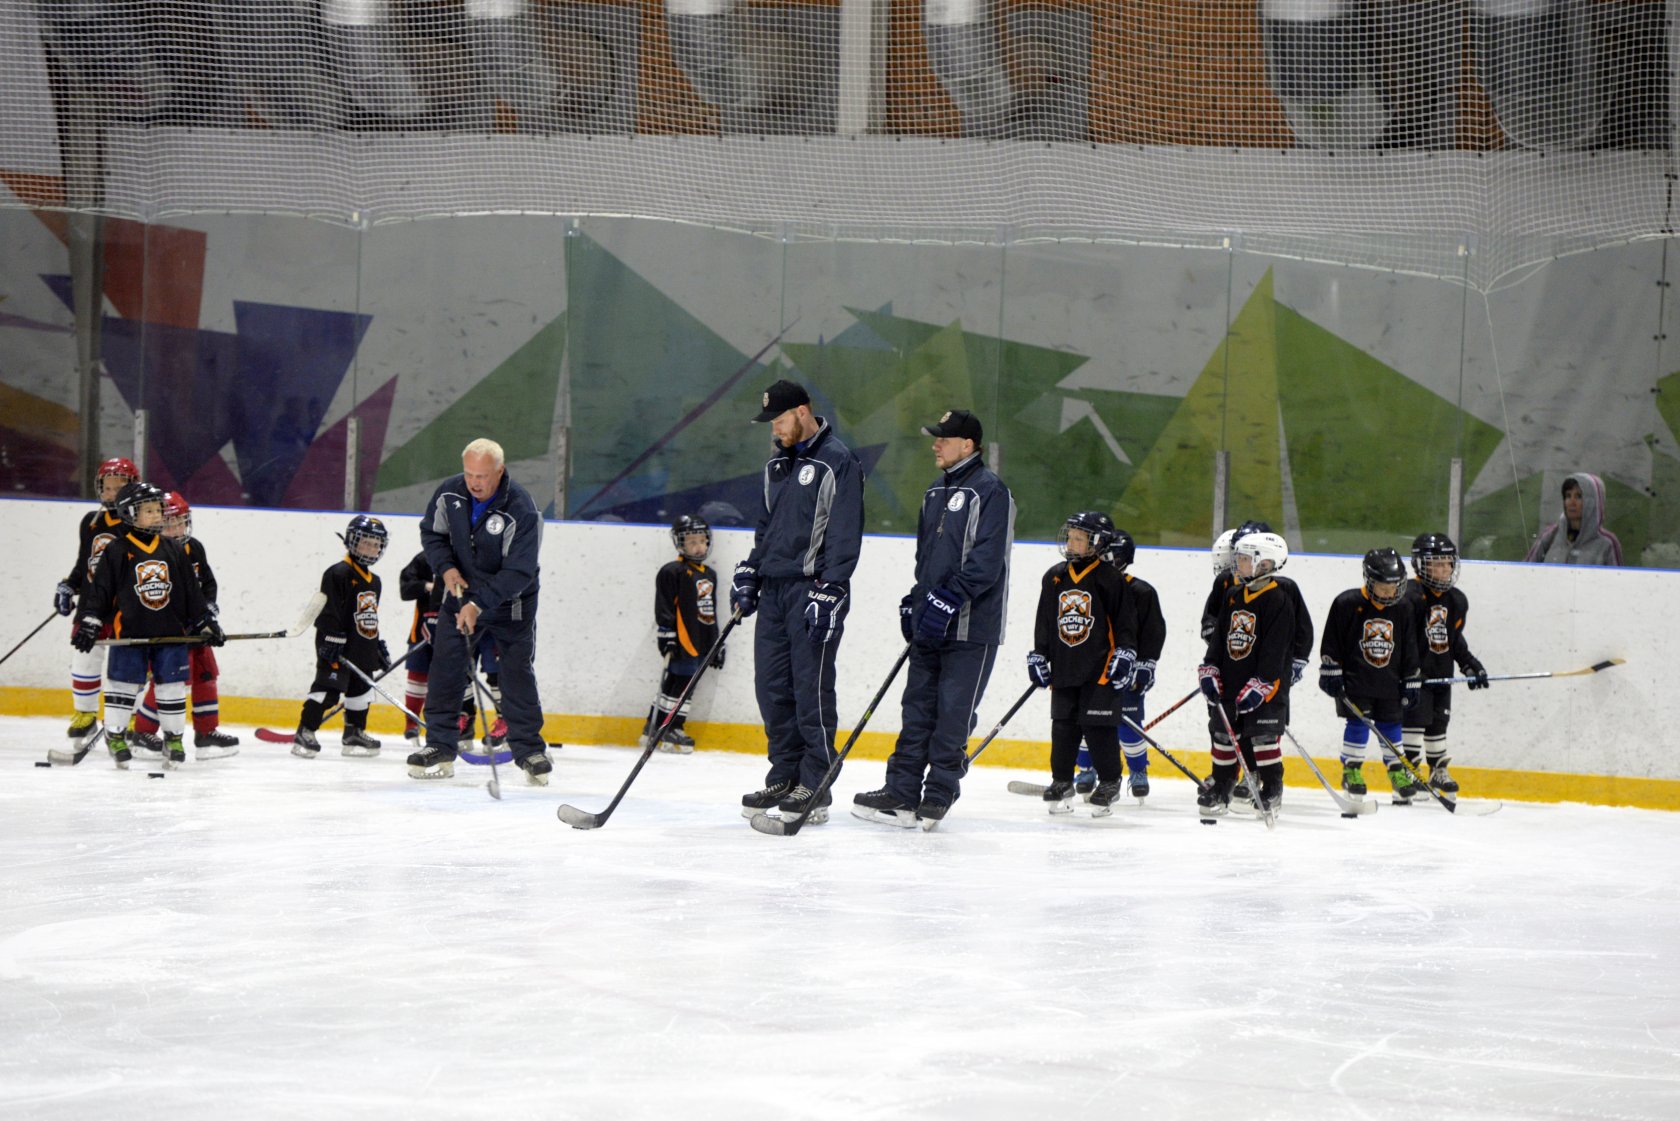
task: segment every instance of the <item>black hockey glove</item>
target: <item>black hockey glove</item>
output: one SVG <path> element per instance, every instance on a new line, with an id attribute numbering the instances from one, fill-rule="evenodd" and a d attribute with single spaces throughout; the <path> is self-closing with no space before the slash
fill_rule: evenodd
<path id="1" fill-rule="evenodd" d="M 1127 690 L 1136 692 L 1140 694 L 1148 692 L 1153 686 L 1155 682 L 1157 663 L 1151 659 L 1138 662 L 1133 669 L 1130 678 L 1125 687 Z"/>
<path id="2" fill-rule="evenodd" d="M 1339 664 L 1326 658 L 1321 664 L 1317 686 L 1329 697 L 1339 700 L 1346 695 L 1346 689 L 1343 671 Z"/>
<path id="3" fill-rule="evenodd" d="M 712 668 L 720 670 L 724 668 L 725 663 L 726 647 L 722 645 L 717 645 L 712 653 L 709 664 Z"/>
<path id="4" fill-rule="evenodd" d="M 1240 715 L 1251 713 L 1272 697 L 1276 690 L 1274 686 L 1268 684 L 1257 678 L 1250 678 L 1239 692 L 1234 703 L 1235 712 Z"/>
<path id="5" fill-rule="evenodd" d="M 1136 662 L 1136 652 L 1132 649 L 1117 647 L 1111 654 L 1105 670 L 1110 686 L 1117 691 L 1127 688 Z"/>
<path id="6" fill-rule="evenodd" d="M 656 631 L 656 644 L 658 652 L 663 658 L 673 655 L 677 648 L 677 635 L 674 629 L 659 627 Z"/>
<path id="7" fill-rule="evenodd" d="M 1404 681 L 1403 686 L 1402 703 L 1404 711 L 1411 711 L 1415 709 L 1421 700 L 1421 675 L 1413 674 Z"/>
<path id="8" fill-rule="evenodd" d="M 849 593 L 848 586 L 844 582 L 826 583 L 819 581 L 808 589 L 804 614 L 807 637 L 812 643 L 820 645 L 826 643 L 832 636 L 837 627 Z"/>
<path id="9" fill-rule="evenodd" d="M 1297 658 L 1292 660 L 1291 665 L 1291 686 L 1298 685 L 1302 680 L 1309 663 L 1306 658 Z"/>
<path id="10" fill-rule="evenodd" d="M 79 620 L 72 637 L 72 646 L 81 653 L 89 653 L 93 650 L 103 625 L 99 619 L 89 616 L 85 616 Z"/>
<path id="11" fill-rule="evenodd" d="M 67 582 L 59 582 L 55 589 L 54 607 L 60 616 L 69 616 L 74 610 L 73 602 L 76 590 Z"/>
<path id="12" fill-rule="evenodd" d="M 1051 663 L 1044 655 L 1036 651 L 1032 651 L 1027 654 L 1027 668 L 1030 681 L 1038 688 L 1049 688 L 1051 683 Z"/>
<path id="13" fill-rule="evenodd" d="M 907 644 L 914 640 L 914 628 L 913 619 L 915 595 L 914 589 L 901 600 L 899 607 L 899 618 L 902 636 Z"/>
<path id="14" fill-rule="evenodd" d="M 924 608 L 916 627 L 916 641 L 930 645 L 944 641 L 950 626 L 960 613 L 964 601 L 960 596 L 941 587 L 936 587 L 924 593 Z"/>
<path id="15" fill-rule="evenodd" d="M 342 656 L 345 646 L 345 640 L 341 638 L 334 638 L 323 635 L 317 641 L 315 649 L 318 659 L 329 666 L 338 663 Z"/>
<path id="16" fill-rule="evenodd" d="M 1479 660 L 1472 656 L 1466 656 L 1461 669 L 1471 678 L 1467 686 L 1470 690 L 1485 689 L 1490 685 L 1489 677 L 1484 665 Z"/>
<path id="17" fill-rule="evenodd" d="M 744 619 L 755 613 L 758 607 L 759 591 L 759 579 L 757 569 L 745 562 L 741 562 L 735 567 L 730 596 L 731 608 Z"/>
<path id="18" fill-rule="evenodd" d="M 226 636 L 214 614 L 207 613 L 191 628 L 193 633 L 205 636 L 205 644 L 212 647 L 220 647 L 225 644 Z"/>
<path id="19" fill-rule="evenodd" d="M 1221 703 L 1222 683 L 1218 668 L 1212 664 L 1204 663 L 1198 667 L 1198 684 L 1209 706 Z"/>
<path id="20" fill-rule="evenodd" d="M 393 664 L 389 649 L 385 640 L 381 638 L 377 642 L 379 657 L 379 666 L 381 673 L 388 673 L 392 668 Z"/>

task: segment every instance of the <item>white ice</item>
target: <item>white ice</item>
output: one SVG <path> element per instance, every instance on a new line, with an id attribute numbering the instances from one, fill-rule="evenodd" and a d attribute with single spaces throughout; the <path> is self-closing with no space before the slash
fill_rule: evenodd
<path id="1" fill-rule="evenodd" d="M 881 763 L 854 761 L 840 780 L 834 820 L 788 839 L 757 834 L 739 817 L 738 796 L 760 784 L 763 761 L 744 755 L 656 756 L 605 829 L 579 833 L 556 821 L 559 802 L 600 810 L 635 761 L 628 749 L 565 747 L 548 790 L 502 769 L 503 801 L 489 799 L 482 767 L 433 784 L 407 778 L 400 739 L 375 759 L 304 759 L 246 737 L 240 756 L 151 779 L 144 764 L 122 773 L 97 754 L 76 768 L 33 768 L 62 737 L 60 720 L 3 718 L 0 737 L 0 1118 L 188 1121 L 197 1118 L 914 1118 L 1661 1119 L 1680 1118 L 1680 815 L 1571 805 L 1509 804 L 1493 816 L 1456 818 L 1424 804 L 1343 821 L 1320 791 L 1292 788 L 1275 833 L 1250 819 L 1198 825 L 1188 785 L 1157 763 L 1154 795 L 1106 820 L 1052 817 L 1004 784 L 1038 774 L 977 767 L 945 826 L 928 835 L 861 822 L 845 813 L 853 793 L 879 785 Z"/>

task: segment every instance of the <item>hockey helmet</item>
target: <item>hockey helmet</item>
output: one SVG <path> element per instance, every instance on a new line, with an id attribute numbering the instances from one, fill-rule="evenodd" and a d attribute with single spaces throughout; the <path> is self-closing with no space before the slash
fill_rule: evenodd
<path id="1" fill-rule="evenodd" d="M 1240 524 L 1235 531 L 1234 542 L 1251 533 L 1270 533 L 1274 532 L 1269 523 L 1263 520 L 1249 519 Z"/>
<path id="2" fill-rule="evenodd" d="M 1212 566 L 1216 575 L 1227 573 L 1235 562 L 1235 554 L 1233 545 L 1237 529 L 1227 529 L 1216 538 L 1211 549 Z"/>
<path id="3" fill-rule="evenodd" d="M 1061 554 L 1067 560 L 1082 560 L 1098 557 L 1106 558 L 1113 547 L 1116 531 L 1111 519 L 1107 514 L 1096 511 L 1081 511 L 1068 517 L 1058 533 L 1058 547 Z M 1070 533 L 1073 529 L 1080 531 L 1087 537 L 1088 547 L 1086 551 L 1078 553 L 1070 552 Z"/>
<path id="4" fill-rule="evenodd" d="M 1415 538 L 1412 547 L 1412 563 L 1414 575 L 1419 583 L 1435 592 L 1444 592 L 1455 585 L 1459 574 L 1459 554 L 1457 546 L 1449 536 L 1439 533 L 1424 533 Z M 1439 573 L 1440 562 L 1445 562 L 1448 570 L 1444 576 Z"/>
<path id="5" fill-rule="evenodd" d="M 191 508 L 184 496 L 176 491 L 168 491 L 163 499 L 164 531 L 166 536 L 177 537 L 186 537 L 192 534 Z"/>
<path id="6" fill-rule="evenodd" d="M 105 460 L 97 467 L 95 475 L 95 489 L 101 502 L 109 508 L 115 508 L 115 493 L 108 499 L 105 494 L 105 481 L 107 477 L 122 478 L 125 484 L 140 481 L 140 473 L 138 467 L 132 460 L 125 457 L 113 457 Z"/>
<path id="7" fill-rule="evenodd" d="M 1404 565 L 1397 551 L 1387 546 L 1366 552 L 1363 561 L 1363 572 L 1366 591 L 1372 601 L 1384 607 L 1398 602 L 1404 595 L 1406 578 Z M 1377 590 L 1379 585 L 1392 586 L 1392 592 L 1381 592 Z"/>
<path id="8" fill-rule="evenodd" d="M 346 531 L 341 537 L 352 558 L 358 562 L 371 566 L 383 556 L 389 539 L 388 531 L 380 519 L 367 515 L 356 515 L 350 521 Z M 370 545 L 370 550 L 363 550 L 363 544 Z"/>
<path id="9" fill-rule="evenodd" d="M 1114 534 L 1114 540 L 1109 557 L 1110 561 L 1123 572 L 1128 568 L 1135 558 L 1136 547 L 1134 539 L 1128 532 L 1122 529 L 1115 529 Z"/>
<path id="10" fill-rule="evenodd" d="M 679 555 L 689 560 L 704 561 L 709 555 L 712 542 L 712 532 L 708 523 L 699 516 L 691 515 L 680 515 L 672 522 L 670 533 L 672 541 Z M 704 545 L 698 555 L 688 552 L 686 538 L 693 534 L 703 535 Z"/>
<path id="11" fill-rule="evenodd" d="M 127 525 L 148 534 L 156 534 L 162 528 L 165 493 L 161 488 L 146 482 L 135 480 L 124 485 L 118 493 L 113 504 L 115 512 Z M 140 524 L 144 509 L 148 504 L 157 504 L 158 519 L 145 525 Z"/>
<path id="12" fill-rule="evenodd" d="M 1238 579 L 1251 585 L 1274 574 L 1288 562 L 1288 546 L 1283 537 L 1268 531 L 1255 531 L 1239 537 L 1235 543 L 1234 550 L 1238 559 L 1246 557 L 1250 560 L 1250 573 L 1246 576 L 1240 575 L 1240 564 L 1237 569 Z"/>

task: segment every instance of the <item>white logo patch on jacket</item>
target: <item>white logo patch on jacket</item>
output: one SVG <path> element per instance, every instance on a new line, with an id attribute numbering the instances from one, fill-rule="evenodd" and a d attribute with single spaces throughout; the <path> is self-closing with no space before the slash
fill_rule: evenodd
<path id="1" fill-rule="evenodd" d="M 378 620 L 378 596 L 372 589 L 357 591 L 354 618 L 358 633 L 365 638 L 376 639 L 379 633 Z"/>
<path id="2" fill-rule="evenodd" d="M 172 588 L 168 562 L 161 560 L 139 561 L 135 567 L 135 591 L 142 605 L 152 610 L 159 610 L 169 605 Z"/>

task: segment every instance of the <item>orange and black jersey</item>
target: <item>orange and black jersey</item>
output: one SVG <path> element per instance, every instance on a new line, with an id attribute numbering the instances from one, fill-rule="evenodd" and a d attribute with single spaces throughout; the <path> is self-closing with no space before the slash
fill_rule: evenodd
<path id="1" fill-rule="evenodd" d="M 1405 600 L 1385 607 L 1372 601 L 1365 586 L 1340 592 L 1329 610 L 1320 653 L 1342 667 L 1346 691 L 1351 697 L 1391 700 L 1401 699 L 1404 680 L 1417 672 L 1420 658 L 1416 607 Z"/>
<path id="2" fill-rule="evenodd" d="M 1232 699 L 1248 680 L 1256 678 L 1275 690 L 1268 699 L 1276 700 L 1287 694 L 1297 625 L 1295 597 L 1278 577 L 1269 577 L 1253 588 L 1236 582 L 1225 591 L 1206 650 L 1204 661 L 1219 668 L 1225 697 Z"/>
<path id="3" fill-rule="evenodd" d="M 201 542 L 191 535 L 180 539 L 183 552 L 198 580 L 205 599 L 210 603 L 216 603 L 218 596 L 218 584 L 208 561 L 206 552 Z"/>
<path id="4" fill-rule="evenodd" d="M 79 617 L 96 617 L 111 626 L 114 637 L 178 637 L 186 635 L 209 614 L 201 585 L 181 542 L 169 538 L 130 531 L 103 546 L 101 557 L 84 591 Z"/>
<path id="5" fill-rule="evenodd" d="M 354 645 L 377 642 L 379 635 L 379 608 L 382 585 L 378 576 L 347 556 L 323 572 L 319 589 L 328 597 L 314 624 L 320 637 L 329 641 L 349 642 Z"/>
<path id="6" fill-rule="evenodd" d="M 1116 567 L 1099 559 L 1056 564 L 1043 577 L 1034 630 L 1034 650 L 1050 660 L 1053 685 L 1057 688 L 1082 686 L 1093 682 L 1107 683 L 1106 666 L 1116 645 L 1136 645 L 1135 622 L 1127 618 L 1125 577 Z M 1134 628 L 1130 634 L 1125 629 L 1129 620 Z"/>
<path id="7" fill-rule="evenodd" d="M 1456 587 L 1438 592 L 1425 588 L 1412 580 L 1407 587 L 1405 601 L 1415 611 L 1420 655 L 1419 667 L 1425 679 L 1454 676 L 1454 666 L 1465 669 L 1474 656 L 1468 646 L 1464 631 L 1468 610 L 1467 595 Z"/>
<path id="8" fill-rule="evenodd" d="M 655 620 L 658 629 L 675 631 L 679 648 L 689 656 L 700 656 L 709 651 L 718 636 L 717 613 L 717 575 L 709 566 L 685 557 L 680 557 L 663 566 L 656 575 Z"/>
<path id="9" fill-rule="evenodd" d="M 1294 660 L 1312 661 L 1315 634 L 1312 619 L 1298 585 L 1290 578 L 1275 574 L 1271 577 L 1293 599 L 1295 615 L 1295 630 L 1291 646 L 1291 655 Z M 1226 594 L 1238 583 L 1234 574 L 1228 570 L 1217 576 L 1204 607 L 1200 634 L 1204 641 L 1211 641 Z"/>
<path id="10" fill-rule="evenodd" d="M 442 582 L 438 581 L 424 551 L 420 551 L 399 573 L 399 593 L 402 600 L 415 602 L 415 608 L 407 644 L 411 646 L 430 636 L 440 610 L 445 592 Z"/>
<path id="11" fill-rule="evenodd" d="M 78 552 L 73 567 L 64 582 L 77 590 L 83 589 L 86 583 L 92 579 L 95 567 L 103 550 L 124 533 L 125 527 L 123 521 L 102 506 L 84 517 L 79 524 L 79 537 Z"/>

